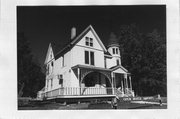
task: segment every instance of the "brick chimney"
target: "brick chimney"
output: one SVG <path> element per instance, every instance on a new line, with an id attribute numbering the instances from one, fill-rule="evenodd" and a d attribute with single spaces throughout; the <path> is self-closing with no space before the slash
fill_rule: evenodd
<path id="1" fill-rule="evenodd" d="M 71 40 L 75 38 L 76 36 L 76 28 L 74 27 L 72 27 L 71 32 Z"/>

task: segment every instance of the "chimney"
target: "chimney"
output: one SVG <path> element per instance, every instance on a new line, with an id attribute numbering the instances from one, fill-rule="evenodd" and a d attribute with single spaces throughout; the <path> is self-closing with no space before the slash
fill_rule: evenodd
<path id="1" fill-rule="evenodd" d="M 71 32 L 71 40 L 75 38 L 76 36 L 76 28 L 74 27 L 72 27 Z"/>

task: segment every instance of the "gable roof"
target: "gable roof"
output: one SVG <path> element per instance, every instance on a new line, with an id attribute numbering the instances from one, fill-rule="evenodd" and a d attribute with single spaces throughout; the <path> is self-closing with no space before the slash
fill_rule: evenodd
<path id="1" fill-rule="evenodd" d="M 95 31 L 91 25 L 89 25 L 85 30 L 72 41 L 71 44 L 75 44 L 79 41 L 80 41 L 83 36 L 87 34 L 85 33 L 87 33 L 91 30 L 93 34 L 94 34 L 97 39 L 98 42 L 105 52 L 107 52 L 107 51 L 104 45 Z"/>
<path id="2" fill-rule="evenodd" d="M 128 73 L 128 70 L 126 69 L 121 65 L 117 65 L 110 68 L 112 71 L 113 71 L 119 68 L 120 68 L 127 73 Z"/>
<path id="3" fill-rule="evenodd" d="M 103 48 L 104 52 L 107 52 L 107 50 L 97 34 L 91 25 L 89 25 L 85 30 L 78 35 L 76 36 L 78 37 L 76 37 L 65 45 L 65 47 L 61 49 L 58 48 L 60 47 L 55 46 L 55 44 L 52 45 L 53 44 L 51 44 L 53 51 L 55 58 L 56 59 L 60 57 L 62 55 L 68 51 L 76 45 L 76 43 L 78 43 L 82 38 L 83 37 L 90 31 L 92 31 L 92 32 L 96 38 L 101 47 Z"/>
<path id="4" fill-rule="evenodd" d="M 50 50 L 52 47 L 51 42 L 48 47 L 48 49 L 45 60 L 44 64 L 46 64 L 48 59 L 49 53 L 50 55 Z"/>

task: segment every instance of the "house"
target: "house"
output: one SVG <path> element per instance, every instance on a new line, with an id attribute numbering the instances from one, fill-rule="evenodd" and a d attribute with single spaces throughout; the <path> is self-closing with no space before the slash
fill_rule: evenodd
<path id="1" fill-rule="evenodd" d="M 123 97 L 134 96 L 134 93 L 132 89 L 131 78 L 130 74 L 121 64 L 121 58 L 120 54 L 119 45 L 116 38 L 114 34 L 111 34 L 107 48 L 106 48 L 97 34 L 90 24 L 80 35 L 76 35 L 76 28 L 73 27 L 71 30 L 71 41 L 63 49 L 59 50 L 54 44 L 50 43 L 48 49 L 45 61 L 44 63 L 46 67 L 46 80 L 44 89 L 41 97 L 46 97 L 47 99 L 69 97 L 84 97 L 89 96 L 93 97 L 104 96 L 113 96 L 118 95 L 119 97 Z"/>

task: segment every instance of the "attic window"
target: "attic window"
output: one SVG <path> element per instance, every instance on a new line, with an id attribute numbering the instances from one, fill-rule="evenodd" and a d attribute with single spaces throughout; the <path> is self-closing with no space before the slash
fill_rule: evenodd
<path id="1" fill-rule="evenodd" d="M 85 44 L 86 46 L 90 46 L 93 47 L 93 38 L 87 37 L 85 37 Z"/>

